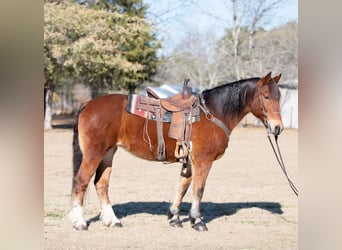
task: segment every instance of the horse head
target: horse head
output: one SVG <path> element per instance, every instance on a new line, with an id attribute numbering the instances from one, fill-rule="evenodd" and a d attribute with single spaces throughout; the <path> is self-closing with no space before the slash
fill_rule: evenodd
<path id="1" fill-rule="evenodd" d="M 257 82 L 256 87 L 255 96 L 252 109 L 252 113 L 261 120 L 269 132 L 277 136 L 281 133 L 284 127 L 281 116 L 280 107 L 280 92 L 279 88 L 278 83 L 282 75 L 280 74 L 272 78 L 271 72 L 263 77 Z"/>

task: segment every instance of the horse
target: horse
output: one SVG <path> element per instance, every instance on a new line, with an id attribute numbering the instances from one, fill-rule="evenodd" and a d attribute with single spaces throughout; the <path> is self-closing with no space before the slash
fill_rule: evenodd
<path id="1" fill-rule="evenodd" d="M 174 200 L 170 204 L 167 214 L 169 224 L 174 227 L 182 227 L 182 223 L 179 217 L 180 204 L 191 182 L 193 182 L 192 190 L 193 196 L 192 204 L 189 213 L 190 226 L 197 231 L 208 231 L 206 224 L 200 212 L 200 205 L 208 175 L 214 161 L 222 157 L 229 144 L 229 135 L 247 113 L 251 113 L 262 122 L 268 133 L 278 136 L 284 128 L 280 111 L 280 93 L 278 83 L 282 74 L 272 77 L 271 72 L 264 76 L 244 79 L 217 86 L 211 89 L 203 90 L 197 103 L 201 108 L 200 120 L 192 124 L 191 143 L 191 150 L 188 163 L 183 165 Z M 101 206 L 100 218 L 106 227 L 122 227 L 121 221 L 116 217 L 108 195 L 108 188 L 112 166 L 113 157 L 118 147 L 123 147 L 135 156 L 151 161 L 156 161 L 156 154 L 143 138 L 144 129 L 148 132 L 152 148 L 157 148 L 158 143 L 156 121 L 149 121 L 146 128 L 146 119 L 127 112 L 126 108 L 128 95 L 122 94 L 110 94 L 92 99 L 83 105 L 76 116 L 73 138 L 73 168 L 72 191 L 72 206 L 69 217 L 74 228 L 78 230 L 87 230 L 88 226 L 83 216 L 83 203 L 85 192 L 91 179 L 95 175 L 94 184 Z M 165 142 L 166 161 L 172 162 L 180 161 L 174 156 L 175 140 L 167 137 L 167 131 L 170 125 L 165 122 L 163 130 Z"/>

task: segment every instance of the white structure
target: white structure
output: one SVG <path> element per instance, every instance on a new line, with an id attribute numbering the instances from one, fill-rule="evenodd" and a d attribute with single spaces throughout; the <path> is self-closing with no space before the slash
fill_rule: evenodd
<path id="1" fill-rule="evenodd" d="M 282 98 L 281 99 L 281 110 L 283 123 L 285 128 L 294 128 L 298 129 L 298 89 L 284 88 L 280 88 Z"/>

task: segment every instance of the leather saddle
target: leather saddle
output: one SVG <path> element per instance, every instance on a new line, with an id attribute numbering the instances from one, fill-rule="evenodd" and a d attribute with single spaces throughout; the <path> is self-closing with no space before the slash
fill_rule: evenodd
<path id="1" fill-rule="evenodd" d="M 158 145 L 157 158 L 159 160 L 165 160 L 166 157 L 165 152 L 165 145 L 163 135 L 163 122 L 168 121 L 166 116 L 171 114 L 171 124 L 168 132 L 168 136 L 176 140 L 175 157 L 179 159 L 187 158 L 190 148 L 191 127 L 193 122 L 199 120 L 199 109 L 197 105 L 197 97 L 192 92 L 192 88 L 188 85 L 189 79 L 186 79 L 181 92 L 171 97 L 161 98 L 156 91 L 151 88 L 146 88 L 147 96 L 138 96 L 139 99 L 136 106 L 139 110 L 143 110 L 147 112 L 146 119 L 151 118 L 157 122 Z"/>

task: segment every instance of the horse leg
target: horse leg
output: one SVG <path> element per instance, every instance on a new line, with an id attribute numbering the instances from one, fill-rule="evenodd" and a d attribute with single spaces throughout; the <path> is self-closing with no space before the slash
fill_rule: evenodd
<path id="1" fill-rule="evenodd" d="M 183 198 L 187 191 L 192 179 L 191 166 L 191 162 L 187 160 L 187 163 L 182 166 L 180 177 L 179 181 L 178 186 L 174 200 L 170 206 L 169 208 L 168 215 L 169 224 L 174 227 L 182 227 L 181 220 L 180 222 L 179 215 L 179 209 Z"/>
<path id="2" fill-rule="evenodd" d="M 208 229 L 204 221 L 202 220 L 200 212 L 200 203 L 202 199 L 204 191 L 205 185 L 206 180 L 210 169 L 212 165 L 212 162 L 208 164 L 209 163 L 205 164 L 205 162 L 201 162 L 200 164 L 194 164 L 193 171 L 193 200 L 189 216 L 192 227 L 193 228 L 197 231 L 207 231 Z M 195 223 L 198 218 L 200 221 L 196 223 Z"/>
<path id="3" fill-rule="evenodd" d="M 78 172 L 74 179 L 74 184 L 72 192 L 73 200 L 72 209 L 69 214 L 69 217 L 74 228 L 78 230 L 87 230 L 88 226 L 86 222 L 83 217 L 83 203 L 85 192 L 87 188 L 91 178 L 94 174 L 98 166 L 101 159 L 100 157 L 86 157 L 84 156 Z"/>
<path id="4" fill-rule="evenodd" d="M 110 176 L 112 169 L 112 162 L 114 154 L 118 148 L 116 147 L 108 150 L 105 156 L 101 161 L 95 175 L 94 183 L 97 193 L 99 199 L 101 204 L 102 209 L 101 211 L 100 218 L 106 226 L 111 227 L 122 227 L 120 220 L 116 217 L 111 205 L 108 193 L 109 182 Z"/>

